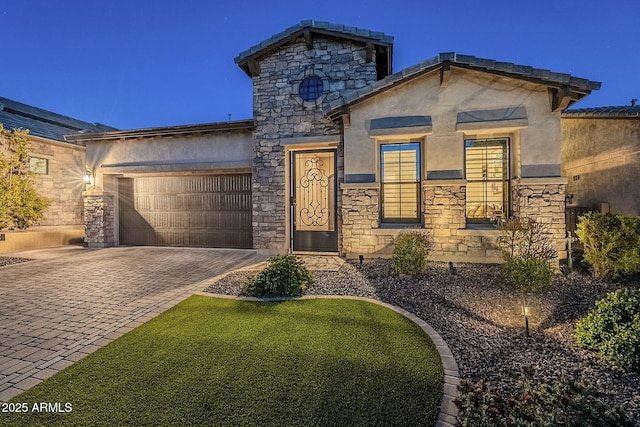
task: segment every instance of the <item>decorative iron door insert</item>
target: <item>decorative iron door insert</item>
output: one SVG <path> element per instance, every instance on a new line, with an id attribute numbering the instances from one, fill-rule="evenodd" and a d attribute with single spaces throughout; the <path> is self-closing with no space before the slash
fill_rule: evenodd
<path id="1" fill-rule="evenodd" d="M 292 152 L 291 191 L 292 231 L 292 240 L 293 250 L 300 251 L 329 251 L 334 252 L 338 250 L 336 219 L 336 158 L 336 150 L 321 150 L 317 151 Z"/>

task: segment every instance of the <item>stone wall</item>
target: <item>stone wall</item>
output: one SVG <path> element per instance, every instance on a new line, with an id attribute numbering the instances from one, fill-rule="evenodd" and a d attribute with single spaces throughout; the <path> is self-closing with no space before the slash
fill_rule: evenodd
<path id="1" fill-rule="evenodd" d="M 466 186 L 462 184 L 434 184 L 423 182 L 423 204 L 424 226 L 430 232 L 434 245 L 429 259 L 440 261 L 496 262 L 500 261 L 496 246 L 497 230 L 481 230 L 465 229 L 465 208 Z M 352 258 L 362 255 L 366 256 L 387 257 L 392 254 L 396 237 L 403 232 L 415 228 L 422 228 L 420 224 L 391 228 L 379 227 L 379 188 L 364 184 L 342 184 L 342 196 L 343 244 L 342 248 L 347 257 Z"/>
<path id="2" fill-rule="evenodd" d="M 439 183 L 426 181 L 423 185 L 424 227 L 430 231 L 434 245 L 430 257 L 435 260 L 450 261 L 498 262 L 498 255 L 496 246 L 497 230 L 486 230 L 466 229 L 466 182 L 443 182 Z"/>
<path id="3" fill-rule="evenodd" d="M 102 248 L 112 246 L 115 244 L 114 238 L 115 224 L 114 196 L 108 193 L 103 192 L 100 190 L 91 190 L 83 193 L 84 199 L 85 241 L 89 248 Z"/>
<path id="4" fill-rule="evenodd" d="M 80 226 L 83 224 L 83 215 L 82 192 L 84 188 L 83 177 L 85 161 L 85 148 L 70 144 L 32 140 L 30 152 L 33 156 L 40 157 L 48 160 L 48 171 L 47 175 L 35 174 L 34 179 L 36 189 L 39 194 L 48 198 L 51 202 L 50 206 L 46 209 L 44 217 L 38 225 L 45 227 Z"/>
<path id="5" fill-rule="evenodd" d="M 465 183 L 436 183 L 425 181 L 422 186 L 424 227 L 430 232 L 434 244 L 430 258 L 439 261 L 470 262 L 501 262 L 500 255 L 495 241 L 500 233 L 497 229 L 467 228 L 465 215 L 466 187 Z M 381 256 L 387 256 L 392 254 L 395 236 L 408 228 L 380 228 L 379 219 L 379 188 L 360 184 L 342 184 L 343 249 L 347 256 L 353 257 L 359 254 Z M 513 215 L 518 216 L 535 218 L 548 226 L 548 231 L 558 251 L 558 259 L 566 258 L 564 202 L 564 178 L 545 178 L 543 183 L 538 179 L 525 179 L 514 181 L 512 186 L 513 200 Z"/>
<path id="6" fill-rule="evenodd" d="M 284 140 L 288 138 L 319 136 L 335 133 L 340 130 L 321 113 L 321 106 L 305 107 L 297 101 L 293 89 L 295 82 L 299 82 L 303 76 L 314 73 L 328 80 L 328 92 L 323 102 L 329 102 L 374 82 L 377 76 L 375 58 L 370 62 L 366 62 L 366 51 L 364 43 L 356 43 L 346 40 L 314 36 L 313 49 L 307 49 L 303 37 L 260 59 L 260 75 L 253 77 L 254 118 L 255 122 L 252 184 L 253 200 L 253 224 L 254 248 L 281 251 L 288 247 L 286 240 L 286 217 L 287 201 L 285 191 L 286 174 Z M 342 165 L 341 155 L 343 151 L 338 147 L 338 163 Z"/>
<path id="7" fill-rule="evenodd" d="M 47 169 L 45 174 L 33 174 L 34 186 L 39 194 L 49 199 L 50 205 L 44 212 L 44 217 L 34 225 L 25 230 L 16 230 L 3 232 L 5 240 L 0 241 L 0 252 L 6 252 L 26 250 L 55 246 L 81 243 L 84 238 L 84 226 L 82 192 L 84 188 L 83 177 L 85 161 L 85 147 L 36 137 L 30 137 L 30 143 L 29 154 L 34 157 L 45 159 L 47 163 Z"/>
<path id="8" fill-rule="evenodd" d="M 546 225 L 550 235 L 558 252 L 558 260 L 567 258 L 566 244 L 565 201 L 565 194 L 566 178 L 547 179 L 524 178 L 513 183 L 512 187 L 514 216 L 525 218 L 533 218 Z"/>
<path id="9" fill-rule="evenodd" d="M 434 244 L 433 250 L 434 254 L 442 254 L 445 252 L 450 252 L 455 253 L 461 250 L 458 246 L 462 244 L 462 240 L 455 237 L 455 231 L 459 229 L 465 228 L 465 209 L 466 185 L 435 185 L 425 182 L 423 185 L 423 211 L 425 228 L 430 230 Z"/>
<path id="10" fill-rule="evenodd" d="M 342 184 L 342 206 L 341 210 L 342 222 L 342 252 L 349 256 L 385 253 L 391 253 L 392 249 L 393 238 L 396 233 L 384 234 L 378 233 L 379 223 L 379 188 L 365 185 L 351 184 Z"/>

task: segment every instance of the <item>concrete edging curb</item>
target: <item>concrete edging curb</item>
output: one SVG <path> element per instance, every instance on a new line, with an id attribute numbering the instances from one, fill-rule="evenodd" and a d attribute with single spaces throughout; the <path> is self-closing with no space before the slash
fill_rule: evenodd
<path id="1" fill-rule="evenodd" d="M 434 343 L 440 355 L 444 371 L 444 393 L 440 405 L 439 415 L 433 427 L 453 427 L 457 425 L 457 420 L 458 410 L 454 402 L 457 396 L 457 388 L 460 383 L 459 370 L 456 362 L 450 349 L 442 337 L 431 326 L 411 312 L 401 308 L 372 298 L 352 296 L 328 295 L 311 295 L 298 298 L 267 298 L 245 297 L 211 293 L 205 292 L 196 292 L 193 294 L 204 296 L 249 301 L 256 301 L 273 302 L 289 300 L 318 299 L 348 299 L 365 301 L 379 305 L 390 309 L 404 316 L 418 325 L 430 338 Z"/>

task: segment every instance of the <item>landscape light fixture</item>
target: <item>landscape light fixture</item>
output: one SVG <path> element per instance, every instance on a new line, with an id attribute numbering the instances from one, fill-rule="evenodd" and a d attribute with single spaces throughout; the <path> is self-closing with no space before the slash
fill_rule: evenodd
<path id="1" fill-rule="evenodd" d="M 531 310 L 529 306 L 525 302 L 522 306 L 522 314 L 524 315 L 525 319 L 525 327 L 526 337 L 530 337 L 529 328 L 529 324 L 528 317 L 531 313 Z"/>

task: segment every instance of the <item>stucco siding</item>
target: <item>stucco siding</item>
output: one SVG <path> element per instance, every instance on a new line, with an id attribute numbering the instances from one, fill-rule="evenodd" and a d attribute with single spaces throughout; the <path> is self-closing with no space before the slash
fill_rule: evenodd
<path id="1" fill-rule="evenodd" d="M 562 169 L 568 180 L 566 193 L 573 195 L 571 205 L 598 208 L 601 203 L 608 203 L 612 212 L 635 216 L 640 215 L 640 188 L 637 183 L 640 178 L 640 119 L 614 119 L 562 118 Z"/>
<path id="2" fill-rule="evenodd" d="M 367 128 L 368 120 L 385 117 L 423 115 L 432 117 L 432 129 L 430 133 L 414 134 L 409 128 L 404 134 L 375 138 L 379 140 L 393 139 L 397 140 L 426 137 L 426 171 L 464 170 L 463 140 L 466 137 L 513 134 L 518 129 L 519 134 L 516 159 L 524 165 L 535 166 L 556 165 L 556 174 L 546 176 L 558 176 L 560 160 L 560 114 L 551 112 L 547 88 L 528 83 L 467 70 L 454 69 L 447 87 L 440 86 L 439 73 L 432 73 L 414 79 L 351 107 L 351 126 L 345 129 L 345 174 L 377 174 L 377 147 Z M 528 125 L 522 120 L 507 120 L 496 122 L 495 127 L 489 122 L 480 123 L 474 131 L 473 124 L 465 123 L 464 130 L 458 130 L 458 113 L 469 111 L 489 111 L 497 109 L 513 110 L 524 106 Z M 528 170 L 545 170 L 549 168 L 537 168 Z"/>
<path id="3" fill-rule="evenodd" d="M 100 173 L 110 173 L 109 168 L 116 168 L 118 172 L 126 170 L 121 168 L 149 165 L 147 172 L 153 172 L 156 165 L 157 171 L 166 171 L 159 166 L 168 165 L 176 165 L 176 169 L 180 169 L 179 165 L 206 163 L 210 163 L 209 168 L 215 169 L 217 165 L 225 165 L 244 164 L 246 168 L 250 167 L 252 155 L 252 140 L 251 133 L 247 131 L 236 131 L 221 133 L 211 133 L 192 136 L 182 135 L 171 137 L 161 137 L 130 139 L 124 139 L 113 141 L 88 142 L 88 152 L 87 165 Z"/>

